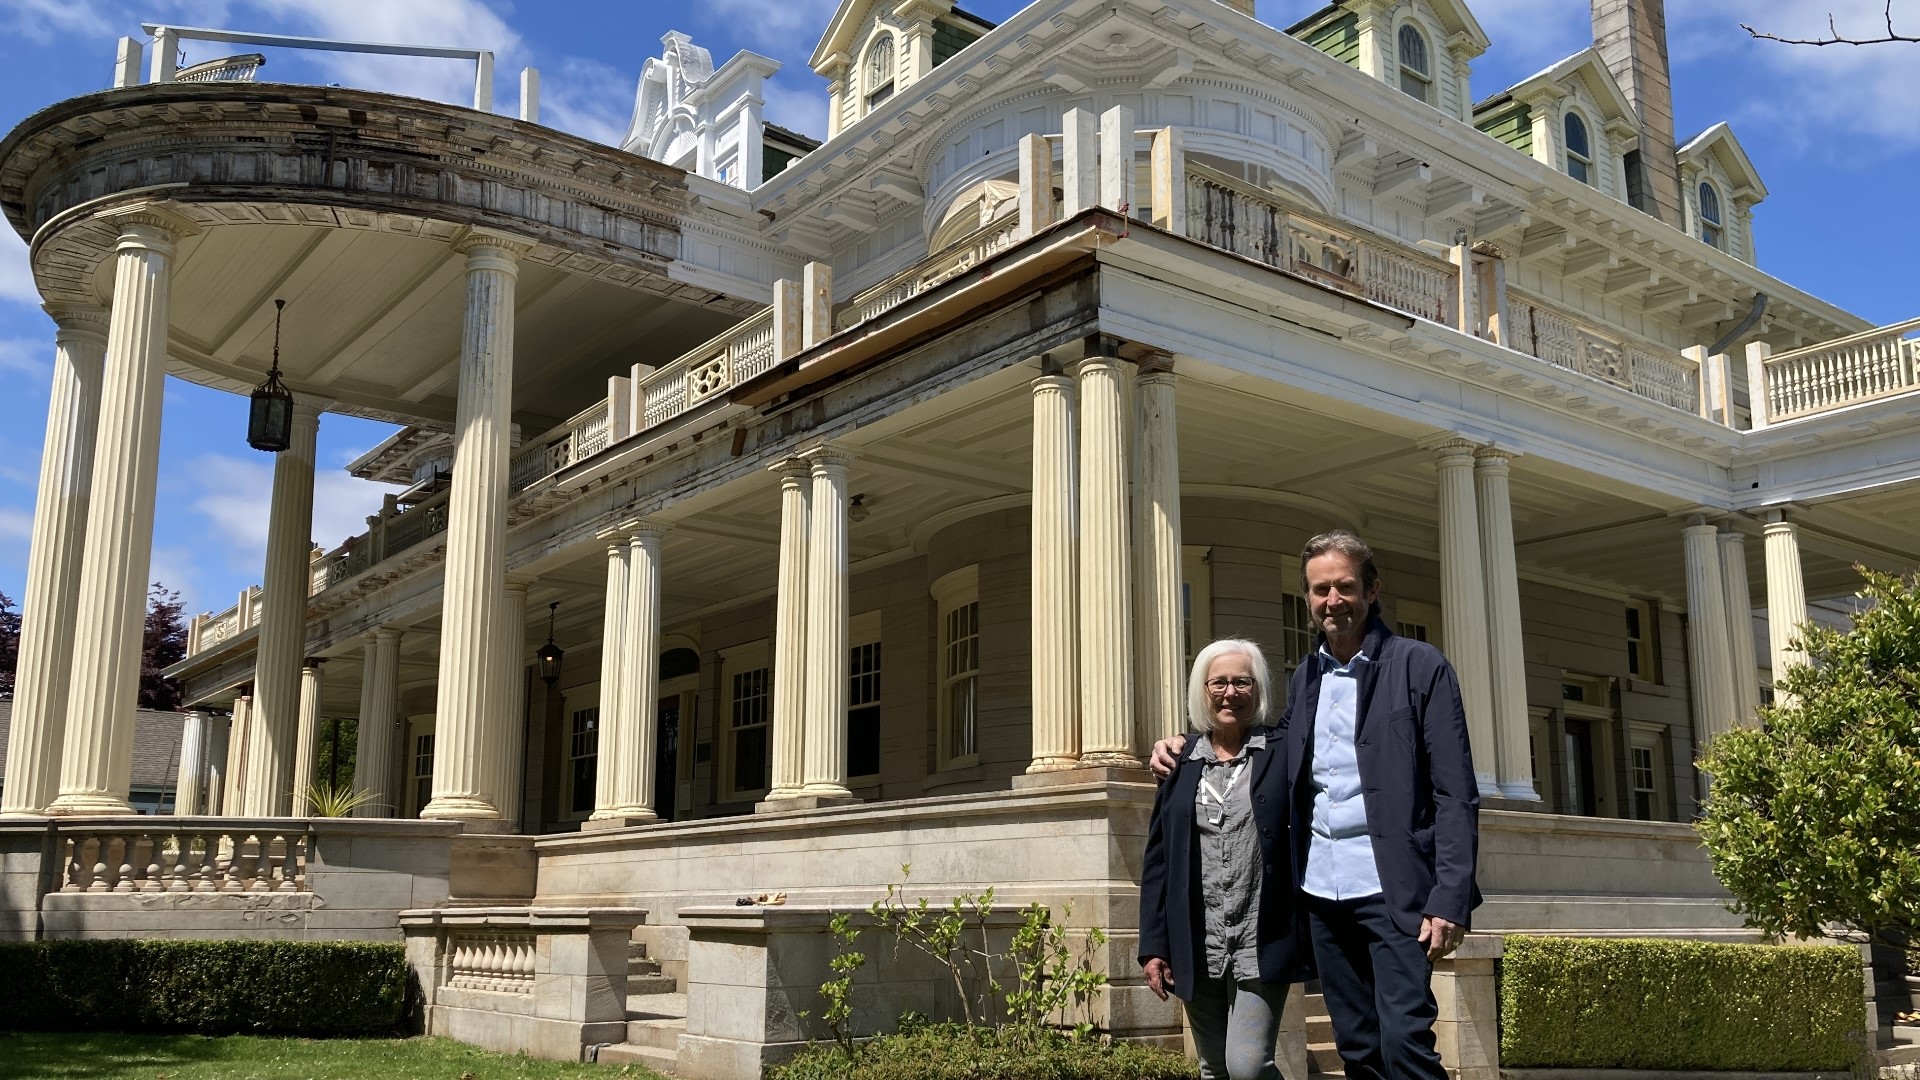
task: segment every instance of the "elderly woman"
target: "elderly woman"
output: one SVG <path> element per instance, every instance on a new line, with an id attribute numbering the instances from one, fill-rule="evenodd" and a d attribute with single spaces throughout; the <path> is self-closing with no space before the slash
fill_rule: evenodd
<path id="1" fill-rule="evenodd" d="M 1170 990 L 1183 1000 L 1204 1080 L 1279 1080 L 1273 1052 L 1288 984 L 1306 977 L 1297 919 L 1286 796 L 1288 767 L 1285 738 L 1268 724 L 1271 698 L 1268 667 L 1260 648 L 1249 640 L 1227 639 L 1208 644 L 1196 658 L 1188 685 L 1188 720 L 1200 737 L 1190 740 L 1173 773 L 1161 783 L 1153 811 L 1142 872 L 1139 958 L 1149 986 L 1163 1001 Z"/>

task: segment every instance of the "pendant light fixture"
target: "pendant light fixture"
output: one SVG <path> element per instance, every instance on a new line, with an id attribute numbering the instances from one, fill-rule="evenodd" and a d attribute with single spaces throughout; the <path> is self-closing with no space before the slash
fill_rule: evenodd
<path id="1" fill-rule="evenodd" d="M 293 396 L 281 381 L 279 363 L 281 318 L 285 303 L 284 299 L 275 299 L 276 310 L 272 361 L 267 380 L 252 392 L 247 439 L 249 445 L 255 449 L 268 452 L 286 451 L 290 445 Z"/>

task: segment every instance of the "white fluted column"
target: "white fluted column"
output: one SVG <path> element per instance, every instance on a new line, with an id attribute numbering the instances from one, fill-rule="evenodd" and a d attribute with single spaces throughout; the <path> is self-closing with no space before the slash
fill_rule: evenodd
<path id="1" fill-rule="evenodd" d="M 179 816 L 193 816 L 203 812 L 204 802 L 202 795 L 205 782 L 204 772 L 208 734 L 208 715 L 203 709 L 185 712 L 177 764 L 174 798 L 174 815 Z"/>
<path id="2" fill-rule="evenodd" d="M 397 737 L 398 651 L 401 635 L 397 629 L 383 627 L 375 631 L 365 644 L 353 786 L 356 791 L 370 793 L 371 799 L 354 810 L 356 817 L 393 817 L 399 814 L 399 793 L 392 789 Z"/>
<path id="3" fill-rule="evenodd" d="M 1047 375 L 1033 380 L 1032 519 L 1031 543 L 1032 701 L 1032 758 L 1027 773 L 1057 772 L 1077 767 L 1080 750 L 1078 712 L 1076 506 L 1073 379 L 1063 375 Z"/>
<path id="4" fill-rule="evenodd" d="M 489 830 L 501 828 L 501 815 L 487 787 L 497 775 L 497 717 L 499 637 L 504 627 L 506 531 L 518 257 L 530 246 L 502 235 L 473 231 L 453 245 L 466 256 L 466 300 L 456 413 L 452 483 L 449 501 L 436 712 L 432 796 L 421 817 L 459 820 Z"/>
<path id="5" fill-rule="evenodd" d="M 1497 778 L 1498 743 L 1493 720 L 1486 590 L 1474 474 L 1475 444 L 1462 439 L 1449 439 L 1434 447 L 1437 457 L 1443 634 L 1448 658 L 1459 680 L 1479 794 L 1499 797 Z"/>
<path id="6" fill-rule="evenodd" d="M 0 789 L 0 816 L 38 816 L 57 797 L 59 786 L 59 763 L 65 731 L 80 575 L 107 338 L 107 314 L 99 308 L 48 305 L 56 324 L 54 365 L 23 602 L 11 724 L 3 785 Z"/>
<path id="7" fill-rule="evenodd" d="M 808 547 L 811 468 L 801 459 L 787 459 L 772 466 L 780 478 L 781 522 L 777 588 L 772 701 L 772 775 L 768 801 L 801 797 L 805 782 L 806 709 L 808 614 Z"/>
<path id="8" fill-rule="evenodd" d="M 654 808 L 662 586 L 661 545 L 666 529 L 657 523 L 643 522 L 635 527 L 629 544 L 626 625 L 622 645 L 624 689 L 633 718 L 629 728 L 634 737 L 619 771 L 621 779 L 615 802 L 617 815 L 635 824 L 657 820 Z"/>
<path id="9" fill-rule="evenodd" d="M 1732 682 L 1733 723 L 1747 727 L 1755 724 L 1759 700 L 1758 673 L 1752 621 L 1753 608 L 1744 535 L 1731 528 L 1723 528 L 1717 536 L 1728 626 L 1730 670 Z"/>
<path id="10" fill-rule="evenodd" d="M 1142 370 L 1135 376 L 1135 414 L 1133 454 L 1133 530 L 1135 614 L 1137 749 L 1186 730 L 1181 548 L 1181 514 L 1175 376 L 1171 370 Z"/>
<path id="11" fill-rule="evenodd" d="M 1696 742 L 1703 746 L 1731 726 L 1735 706 L 1724 586 L 1716 528 L 1698 517 L 1683 530 L 1687 593 L 1689 679 L 1696 729 Z"/>
<path id="12" fill-rule="evenodd" d="M 620 786 L 619 773 L 631 751 L 630 716 L 626 705 L 625 672 L 623 664 L 629 582 L 629 543 L 634 522 L 598 534 L 607 544 L 607 579 L 603 612 L 601 663 L 600 709 L 595 780 L 595 808 L 588 821 L 619 824 L 616 800 Z"/>
<path id="13" fill-rule="evenodd" d="M 259 635 L 257 640 L 248 775 L 242 813 L 248 816 L 305 815 L 305 790 L 312 780 L 311 744 L 304 766 L 298 757 L 301 739 L 311 736 L 300 728 L 307 612 L 312 570 L 312 516 L 319 409 L 313 402 L 297 398 L 293 408 L 289 448 L 276 454 L 270 504 Z"/>
<path id="14" fill-rule="evenodd" d="M 295 749 L 292 764 L 290 807 L 292 816 L 305 817 L 312 815 L 312 808 L 308 796 L 316 781 L 318 739 L 321 722 L 321 697 L 323 689 L 323 658 L 305 658 L 300 672 Z"/>
<path id="15" fill-rule="evenodd" d="M 847 710 L 849 687 L 848 615 L 849 597 L 847 533 L 847 467 L 851 456 L 837 446 L 816 448 L 803 455 L 811 467 L 812 488 L 809 508 L 807 662 L 804 797 L 836 800 L 853 798 L 846 784 Z"/>
<path id="16" fill-rule="evenodd" d="M 1777 704 L 1790 708 L 1795 702 L 1795 696 L 1778 689 L 1788 669 L 1807 662 L 1807 655 L 1799 643 L 1800 628 L 1808 619 L 1804 580 L 1797 529 L 1784 510 L 1771 510 L 1763 531 L 1767 585 L 1767 610 L 1771 670 Z"/>
<path id="17" fill-rule="evenodd" d="M 225 813 L 225 788 L 228 769 L 230 729 L 230 717 L 208 713 L 206 734 L 203 743 L 204 751 L 201 788 L 202 796 L 197 812 L 204 815 L 215 816 Z"/>
<path id="18" fill-rule="evenodd" d="M 69 688 L 59 770 L 59 793 L 47 810 L 57 814 L 128 814 L 133 735 L 154 521 L 162 398 L 169 328 L 170 271 L 177 241 L 197 230 L 193 223 L 157 207 L 139 207 L 100 215 L 118 225 L 112 303 L 74 625 Z"/>
<path id="19" fill-rule="evenodd" d="M 1082 427 L 1079 432 L 1079 694 L 1081 713 L 1081 767 L 1139 768 L 1141 763 L 1134 745 L 1134 681 L 1126 676 L 1133 670 L 1126 460 L 1128 446 L 1123 362 L 1111 355 L 1093 355 L 1081 361 L 1074 372 Z M 1100 351 L 1112 351 L 1113 342 L 1099 341 Z"/>
<path id="20" fill-rule="evenodd" d="M 1512 517 L 1509 473 L 1512 454 L 1488 446 L 1474 452 L 1474 475 L 1488 621 L 1489 668 L 1492 718 L 1498 757 L 1494 767 L 1500 795 L 1512 800 L 1539 801 L 1533 775 L 1519 583 Z"/>
<path id="21" fill-rule="evenodd" d="M 222 787 L 222 813 L 226 816 L 242 816 L 248 743 L 252 712 L 251 687 L 238 691 L 233 702 L 229 725 L 227 762 L 228 775 Z"/>
<path id="22" fill-rule="evenodd" d="M 499 771 L 493 786 L 497 806 L 510 832 L 520 829 L 527 714 L 525 692 L 527 672 L 526 627 L 530 581 L 519 577 L 509 577 L 507 581 L 498 666 L 501 682 L 495 705 L 495 756 Z"/>

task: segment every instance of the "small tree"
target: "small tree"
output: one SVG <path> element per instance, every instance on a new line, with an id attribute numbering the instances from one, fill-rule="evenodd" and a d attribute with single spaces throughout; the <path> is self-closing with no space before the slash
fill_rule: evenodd
<path id="1" fill-rule="evenodd" d="M 182 619 L 183 609 L 180 593 L 156 582 L 150 586 L 149 605 L 145 620 L 139 700 L 139 708 L 166 711 L 175 710 L 181 702 L 182 690 L 178 683 L 161 675 L 164 669 L 182 660 L 186 656 L 187 629 Z"/>
<path id="2" fill-rule="evenodd" d="M 11 597 L 0 591 L 0 698 L 10 698 L 14 693 L 20 639 L 21 615 Z"/>
<path id="3" fill-rule="evenodd" d="M 1898 945 L 1920 928 L 1920 578 L 1897 578 L 1864 570 L 1863 609 L 1848 632 L 1808 624 L 1800 633 L 1811 662 L 1785 672 L 1777 686 L 1793 704 L 1765 707 L 1759 729 L 1736 729 L 1716 737 L 1700 765 L 1712 778 L 1711 794 L 1698 828 L 1720 881 L 1735 897 L 1734 908 L 1752 925 L 1774 935 L 1813 936 L 1834 925 Z"/>

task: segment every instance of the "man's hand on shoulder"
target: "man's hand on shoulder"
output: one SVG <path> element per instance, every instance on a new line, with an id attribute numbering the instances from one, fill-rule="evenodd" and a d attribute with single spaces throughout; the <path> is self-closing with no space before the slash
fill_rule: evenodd
<path id="1" fill-rule="evenodd" d="M 1154 744 L 1149 766 L 1157 779 L 1165 779 L 1174 771 L 1179 758 L 1185 747 L 1188 736 L 1180 735 L 1161 739 Z"/>

